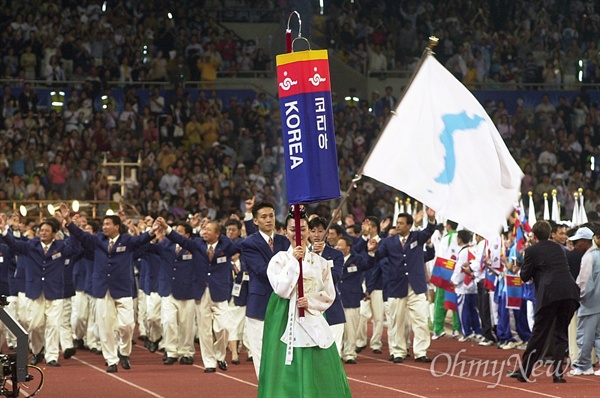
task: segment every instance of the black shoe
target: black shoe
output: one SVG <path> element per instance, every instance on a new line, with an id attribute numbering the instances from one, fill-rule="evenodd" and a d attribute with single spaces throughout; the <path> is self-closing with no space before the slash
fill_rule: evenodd
<path id="1" fill-rule="evenodd" d="M 357 361 L 354 359 L 349 359 L 344 362 L 347 364 L 357 364 Z"/>
<path id="2" fill-rule="evenodd" d="M 43 357 L 43 354 L 41 353 L 37 354 L 33 354 L 29 361 L 30 366 L 31 365 L 35 365 L 42 361 Z"/>
<path id="3" fill-rule="evenodd" d="M 382 354 L 382 351 L 379 349 L 375 349 L 371 351 L 373 352 L 371 353 L 376 354 Z"/>
<path id="4" fill-rule="evenodd" d="M 521 374 L 520 370 L 516 370 L 512 371 L 508 371 L 507 373 L 507 376 L 511 378 L 516 378 L 520 376 L 521 376 Z"/>
<path id="5" fill-rule="evenodd" d="M 365 346 L 361 346 L 363 347 L 357 347 L 355 350 L 356 353 L 359 353 L 367 347 Z"/>
<path id="6" fill-rule="evenodd" d="M 179 362 L 180 362 L 181 365 L 193 365 L 194 361 L 192 357 L 182 357 Z M 238 363 L 239 365 L 239 360 Z"/>
<path id="7" fill-rule="evenodd" d="M 64 351 L 63 356 L 64 359 L 68 359 L 70 358 L 77 353 L 75 348 L 68 348 Z"/>
<path id="8" fill-rule="evenodd" d="M 226 361 L 217 361 L 218 366 L 220 370 L 226 371 L 228 368 Z"/>
<path id="9" fill-rule="evenodd" d="M 123 369 L 129 370 L 131 367 L 130 361 L 128 356 L 120 356 L 120 363 Z"/>
<path id="10" fill-rule="evenodd" d="M 106 372 L 109 373 L 114 373 L 118 372 L 118 369 L 116 364 L 115 364 L 108 366 Z"/>
<path id="11" fill-rule="evenodd" d="M 393 361 L 394 357 L 393 355 L 390 355 L 388 360 L 391 361 Z"/>
<path id="12" fill-rule="evenodd" d="M 431 363 L 432 361 L 433 360 L 425 356 L 423 356 L 421 357 L 415 358 L 415 362 L 420 363 Z"/>
<path id="13" fill-rule="evenodd" d="M 253 362 L 253 356 L 252 358 L 251 356 L 247 358 L 246 362 Z"/>
<path id="14" fill-rule="evenodd" d="M 553 383 L 566 383 L 566 379 L 562 376 L 553 376 Z"/>
<path id="15" fill-rule="evenodd" d="M 84 349 L 84 343 L 83 339 L 73 339 L 74 348 L 79 349 Z"/>
<path id="16" fill-rule="evenodd" d="M 146 348 L 152 353 L 156 352 L 158 349 L 158 342 L 154 342 L 148 341 Z"/>
<path id="17" fill-rule="evenodd" d="M 46 363 L 48 364 L 45 365 L 52 367 L 59 367 L 61 366 L 60 363 L 59 364 L 56 360 L 52 360 Z"/>
<path id="18" fill-rule="evenodd" d="M 177 362 L 177 358 L 173 357 L 168 357 L 163 361 L 165 365 L 171 365 Z"/>
<path id="19" fill-rule="evenodd" d="M 519 374 L 516 378 L 519 382 L 523 382 L 524 383 L 529 381 L 521 374 Z"/>
<path id="20" fill-rule="evenodd" d="M 141 336 L 138 336 L 138 340 L 143 341 L 141 342 L 145 342 L 147 340 L 147 336 L 143 335 L 139 335 Z"/>
<path id="21" fill-rule="evenodd" d="M 404 359 L 401 357 L 394 357 L 392 361 L 392 362 L 396 364 L 400 364 L 403 363 Z"/>
<path id="22" fill-rule="evenodd" d="M 204 369 L 204 373 L 214 373 L 216 372 L 216 368 L 215 368 L 209 367 L 211 368 L 206 368 Z"/>
<path id="23" fill-rule="evenodd" d="M 240 360 L 238 359 L 236 360 L 232 360 L 231 363 L 235 365 L 239 365 L 240 364 Z"/>

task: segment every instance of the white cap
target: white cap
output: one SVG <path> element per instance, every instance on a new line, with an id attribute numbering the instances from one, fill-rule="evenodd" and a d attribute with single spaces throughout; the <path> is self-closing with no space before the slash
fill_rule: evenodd
<path id="1" fill-rule="evenodd" d="M 588 240 L 592 240 L 594 235 L 594 234 L 590 228 L 586 227 L 581 227 L 583 228 L 579 228 L 576 232 L 575 235 L 569 238 L 570 241 L 576 241 L 581 239 Z"/>

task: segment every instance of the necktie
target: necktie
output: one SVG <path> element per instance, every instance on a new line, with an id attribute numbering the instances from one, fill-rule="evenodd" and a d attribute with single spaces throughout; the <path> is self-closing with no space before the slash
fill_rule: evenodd
<path id="1" fill-rule="evenodd" d="M 114 241 L 113 240 L 109 240 L 108 251 L 109 252 L 111 252 L 114 245 Z"/>
<path id="2" fill-rule="evenodd" d="M 209 245 L 209 247 L 207 251 L 208 258 L 211 263 L 214 256 L 214 250 L 213 245 Z"/>
<path id="3" fill-rule="evenodd" d="M 49 249 L 49 245 L 43 245 L 44 256 L 45 255 L 46 255 Z"/>
<path id="4" fill-rule="evenodd" d="M 182 246 L 176 245 L 175 255 L 176 254 L 177 256 L 180 252 L 182 248 L 180 247 Z"/>
<path id="5" fill-rule="evenodd" d="M 269 241 L 268 243 L 271 250 L 272 251 L 274 250 L 274 246 L 272 237 L 269 237 Z"/>
<path id="6" fill-rule="evenodd" d="M 401 240 L 402 247 L 404 248 L 407 239 L 403 237 Z"/>

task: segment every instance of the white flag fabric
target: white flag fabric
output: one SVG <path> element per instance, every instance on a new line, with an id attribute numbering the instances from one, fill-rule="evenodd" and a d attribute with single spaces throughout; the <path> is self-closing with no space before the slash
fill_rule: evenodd
<path id="1" fill-rule="evenodd" d="M 544 195 L 544 206 L 543 219 L 547 221 L 551 220 L 550 219 L 550 214 L 548 202 L 547 195 Z"/>
<path id="2" fill-rule="evenodd" d="M 580 202 L 579 203 L 579 215 L 580 225 L 582 225 L 588 223 L 587 213 L 586 212 L 584 204 L 584 197 L 582 191 L 579 195 Z"/>
<path id="3" fill-rule="evenodd" d="M 536 215 L 534 201 L 533 202 L 533 197 L 530 193 L 529 195 L 529 199 L 528 214 L 528 222 L 530 226 L 533 226 L 537 221 Z"/>
<path id="4" fill-rule="evenodd" d="M 560 223 L 560 213 L 556 194 L 553 190 L 552 195 L 551 218 L 551 220 L 557 223 Z"/>
<path id="5" fill-rule="evenodd" d="M 572 216 L 572 227 L 575 227 L 580 225 L 579 203 L 578 198 L 577 197 L 576 199 L 575 197 L 575 201 Z"/>
<path id="6" fill-rule="evenodd" d="M 466 228 L 488 239 L 495 239 L 518 197 L 523 173 L 512 157 L 492 121 L 476 98 L 449 72 L 432 55 L 427 55 L 418 71 L 363 167 L 363 174 L 404 192 L 433 209 L 443 218 L 451 219 L 461 224 Z"/>
<path id="7" fill-rule="evenodd" d="M 391 221 L 392 226 L 395 226 L 397 222 L 398 216 L 401 212 L 399 204 L 399 199 L 397 198 L 395 199 L 394 208 L 394 212 L 392 222 Z"/>

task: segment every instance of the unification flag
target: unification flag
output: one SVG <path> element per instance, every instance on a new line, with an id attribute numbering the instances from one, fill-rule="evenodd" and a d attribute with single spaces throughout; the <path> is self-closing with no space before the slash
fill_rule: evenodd
<path id="1" fill-rule="evenodd" d="M 436 211 L 441 218 L 452 219 L 468 229 L 488 239 L 494 238 L 499 232 L 518 197 L 523 173 L 511 155 L 492 121 L 476 98 L 449 72 L 432 55 L 426 55 L 414 78 L 363 166 L 362 173 L 406 193 Z"/>
<path id="2" fill-rule="evenodd" d="M 434 285 L 448 291 L 454 292 L 455 285 L 450 281 L 456 264 L 456 261 L 448 259 L 445 259 L 441 257 L 437 257 L 433 268 L 431 277 L 430 278 L 430 282 Z"/>
<path id="3" fill-rule="evenodd" d="M 507 294 L 506 303 L 506 308 L 515 309 L 520 309 L 522 301 L 523 293 L 523 284 L 520 276 L 516 275 L 506 275 L 506 290 Z"/>
<path id="4" fill-rule="evenodd" d="M 292 204 L 304 203 L 339 198 L 340 194 L 336 147 L 331 99 L 331 89 L 327 50 L 309 50 L 278 55 L 276 59 L 277 67 L 279 99 L 282 123 L 282 133 L 284 146 L 288 201 Z"/>

